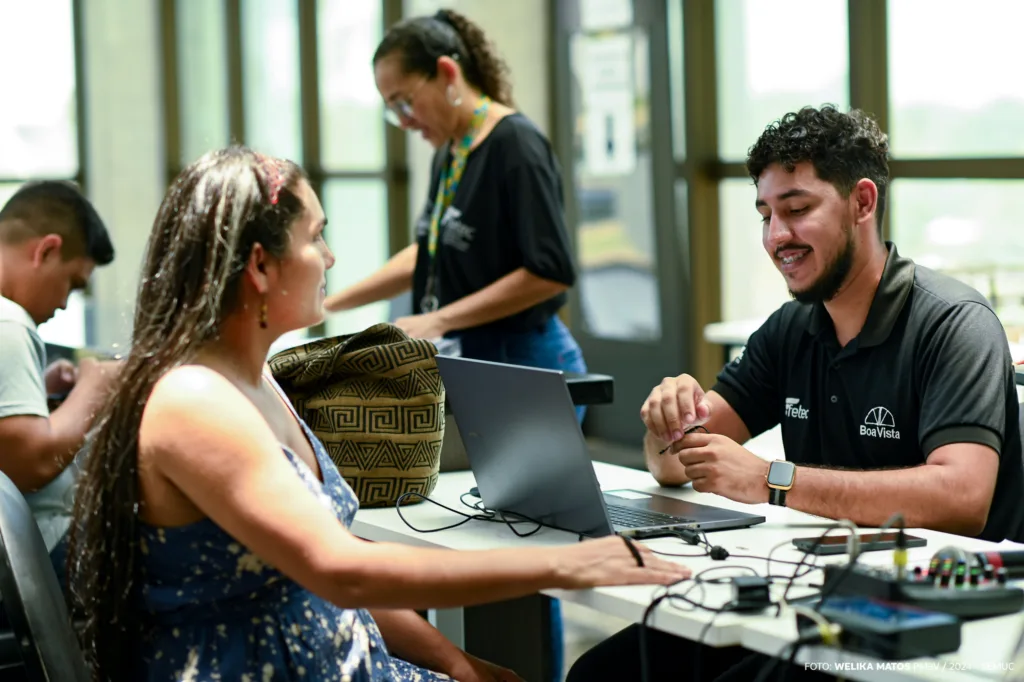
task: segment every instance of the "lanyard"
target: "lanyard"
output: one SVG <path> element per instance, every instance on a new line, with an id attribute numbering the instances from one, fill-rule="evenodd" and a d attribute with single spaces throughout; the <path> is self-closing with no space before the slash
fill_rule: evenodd
<path id="1" fill-rule="evenodd" d="M 461 179 L 472 144 L 484 121 L 491 102 L 487 96 L 482 96 L 478 101 L 468 129 L 461 141 L 453 151 L 450 166 L 442 170 L 431 216 L 428 238 L 429 271 L 425 294 L 421 302 L 421 312 L 433 312 L 440 306 L 436 291 L 436 258 L 440 225 L 445 211 L 451 205 Z"/>

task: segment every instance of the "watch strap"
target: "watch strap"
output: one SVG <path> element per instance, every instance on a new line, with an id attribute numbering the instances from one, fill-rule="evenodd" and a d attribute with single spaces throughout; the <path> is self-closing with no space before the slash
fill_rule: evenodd
<path id="1" fill-rule="evenodd" d="M 785 504 L 787 491 L 776 488 L 770 488 L 770 504 L 777 506 L 786 506 Z"/>

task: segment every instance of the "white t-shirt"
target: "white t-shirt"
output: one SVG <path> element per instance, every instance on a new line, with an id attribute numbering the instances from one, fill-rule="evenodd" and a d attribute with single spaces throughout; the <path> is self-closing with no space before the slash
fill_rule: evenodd
<path id="1" fill-rule="evenodd" d="M 0 295 L 0 418 L 29 415 L 49 418 L 44 377 L 46 362 L 45 346 L 37 331 L 36 325 L 27 312 L 16 303 Z M 73 498 L 78 468 L 73 462 L 62 473 L 41 489 L 25 496 L 38 524 L 48 551 L 54 547 L 68 529 L 73 506 Z M 2 453 L 0 455 L 0 470 L 3 466 Z"/>

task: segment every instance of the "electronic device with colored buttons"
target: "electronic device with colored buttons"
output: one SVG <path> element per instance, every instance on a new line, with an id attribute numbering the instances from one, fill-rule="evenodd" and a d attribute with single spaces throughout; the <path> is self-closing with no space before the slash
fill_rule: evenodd
<path id="1" fill-rule="evenodd" d="M 954 652 L 961 647 L 961 621 L 956 616 L 866 596 L 837 596 L 827 598 L 817 610 L 827 621 L 841 626 L 840 642 L 843 649 L 887 660 L 903 660 Z M 797 627 L 800 632 L 811 632 L 816 623 L 797 613 Z"/>
<path id="2" fill-rule="evenodd" d="M 901 580 L 895 568 L 889 567 L 834 565 L 825 566 L 824 593 L 837 596 L 854 595 L 871 597 L 953 615 L 966 619 L 990 617 L 1018 612 L 1024 607 L 1024 589 L 1007 585 L 1010 573 L 1005 566 L 996 567 L 986 555 L 966 552 L 958 548 L 949 547 L 941 549 L 933 556 L 927 567 L 917 566 Z"/>

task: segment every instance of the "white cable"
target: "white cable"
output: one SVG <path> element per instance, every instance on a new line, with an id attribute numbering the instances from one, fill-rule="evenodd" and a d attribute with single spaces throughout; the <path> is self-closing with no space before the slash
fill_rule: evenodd
<path id="1" fill-rule="evenodd" d="M 812 609 L 806 606 L 797 604 L 792 605 L 787 603 L 786 606 L 795 613 L 802 615 L 816 622 L 815 623 L 824 628 L 831 629 L 832 625 L 823 615 Z"/>
<path id="2" fill-rule="evenodd" d="M 847 548 L 849 556 L 849 563 L 854 563 L 857 559 L 860 553 L 860 539 L 858 533 L 858 526 L 848 519 L 840 519 L 835 523 L 840 526 L 847 528 L 850 533 L 848 540 Z"/>

